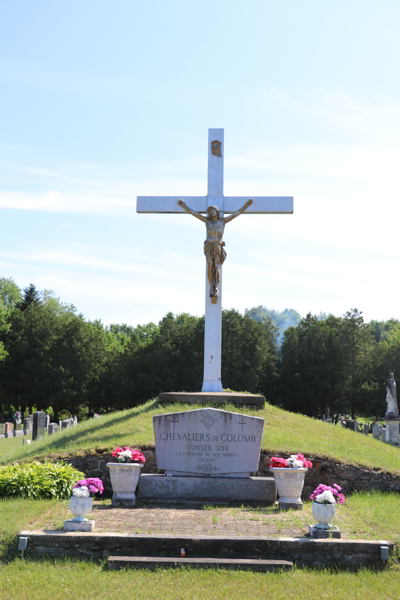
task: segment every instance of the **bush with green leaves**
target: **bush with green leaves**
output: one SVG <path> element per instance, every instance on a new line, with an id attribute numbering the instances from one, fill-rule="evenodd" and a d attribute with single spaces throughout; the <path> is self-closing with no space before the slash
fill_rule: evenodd
<path id="1" fill-rule="evenodd" d="M 61 461 L 57 463 L 46 462 L 44 463 L 35 462 L 27 464 L 17 464 L 0 467 L 0 497 L 20 497 L 36 499 L 45 499 L 56 498 L 65 499 L 70 497 L 72 492 L 72 486 L 85 475 L 84 474 L 68 464 Z"/>

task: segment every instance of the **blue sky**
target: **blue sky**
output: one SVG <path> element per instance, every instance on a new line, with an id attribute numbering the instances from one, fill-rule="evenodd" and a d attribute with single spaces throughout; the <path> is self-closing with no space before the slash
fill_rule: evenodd
<path id="1" fill-rule="evenodd" d="M 302 314 L 324 311 L 340 315 L 354 306 L 363 311 L 366 319 L 400 318 L 397 277 L 399 253 L 397 233 L 399 218 L 400 80 L 398 76 L 400 51 L 400 3 L 396 1 L 313 1 L 225 0 L 79 1 L 3 0 L 0 5 L 0 276 L 13 278 L 22 289 L 32 282 L 40 289 L 51 289 L 90 319 L 134 324 L 160 320 L 168 311 L 203 314 L 205 273 L 203 250 L 204 225 L 186 215 L 139 215 L 135 213 L 136 195 L 206 195 L 208 127 L 222 127 L 225 131 L 225 195 L 294 195 L 294 215 L 244 215 L 226 226 L 225 238 L 228 257 L 224 266 L 223 307 L 242 310 L 261 304 L 279 310 L 292 306 Z"/>

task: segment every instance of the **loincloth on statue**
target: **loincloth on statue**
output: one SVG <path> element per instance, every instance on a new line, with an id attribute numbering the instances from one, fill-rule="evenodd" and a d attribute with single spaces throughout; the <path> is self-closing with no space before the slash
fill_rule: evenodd
<path id="1" fill-rule="evenodd" d="M 226 258 L 227 254 L 223 247 L 225 244 L 224 242 L 216 241 L 212 241 L 206 240 L 204 243 L 204 254 L 212 260 L 215 259 L 218 263 L 222 265 Z"/>

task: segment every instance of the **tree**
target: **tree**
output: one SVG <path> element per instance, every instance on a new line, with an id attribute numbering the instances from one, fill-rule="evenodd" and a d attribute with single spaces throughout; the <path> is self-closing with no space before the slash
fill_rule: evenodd
<path id="1" fill-rule="evenodd" d="M 339 338 L 340 348 L 342 355 L 342 367 L 341 406 L 342 411 L 348 412 L 352 415 L 361 409 L 365 408 L 365 395 L 362 391 L 363 385 L 366 390 L 365 384 L 370 378 L 370 359 L 372 356 L 372 349 L 373 341 L 365 324 L 361 312 L 356 309 L 352 309 L 345 313 L 341 321 L 339 331 Z"/>
<path id="2" fill-rule="evenodd" d="M 24 293 L 23 297 L 20 301 L 16 303 L 15 307 L 22 311 L 26 310 L 29 306 L 36 306 L 41 304 L 40 294 L 37 290 L 34 284 L 30 284 L 30 286 L 24 289 Z"/>
<path id="3" fill-rule="evenodd" d="M 318 317 L 309 313 L 296 328 L 292 327 L 286 330 L 281 350 L 282 354 L 279 383 L 282 405 L 289 410 L 313 416 L 321 415 L 326 412 L 328 405 L 333 411 L 336 405 L 338 358 L 336 332 L 337 318 L 331 317 L 324 321 L 319 321 Z"/>
<path id="4" fill-rule="evenodd" d="M 20 289 L 15 283 L 12 278 L 0 278 L 0 298 L 5 308 L 11 308 L 15 306 L 17 302 L 19 302 L 21 298 L 21 294 Z"/>
<path id="5" fill-rule="evenodd" d="M 254 393 L 264 393 L 270 397 L 273 393 L 276 375 L 276 336 L 277 328 L 273 325 L 271 320 L 267 317 L 262 321 L 257 322 L 246 314 L 242 316 L 237 310 L 223 310 L 222 319 L 222 381 L 224 386 L 237 391 L 246 391 Z"/>
<path id="6" fill-rule="evenodd" d="M 0 336 L 9 330 L 9 324 L 7 319 L 8 313 L 3 303 L 3 299 L 0 299 Z M 9 353 L 5 350 L 3 341 L 0 341 L 0 361 L 4 360 Z"/>
<path id="7" fill-rule="evenodd" d="M 268 309 L 262 305 L 245 310 L 245 315 L 253 319 L 258 322 L 263 322 L 269 318 L 272 322 L 279 330 L 277 337 L 277 341 L 280 345 L 281 341 L 282 343 L 284 331 L 290 327 L 298 325 L 301 319 L 300 315 L 296 310 L 287 308 L 282 311 L 278 311 L 273 309 Z"/>

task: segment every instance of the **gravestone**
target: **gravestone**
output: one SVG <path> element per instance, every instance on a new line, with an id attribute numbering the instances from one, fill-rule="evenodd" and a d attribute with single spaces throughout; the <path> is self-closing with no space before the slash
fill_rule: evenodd
<path id="1" fill-rule="evenodd" d="M 363 429 L 364 427 L 364 434 L 367 435 L 369 434 L 369 426 L 368 424 L 364 424 Z"/>
<path id="2" fill-rule="evenodd" d="M 50 417 L 47 413 L 45 416 L 45 430 L 48 431 L 48 429 L 50 422 Z"/>
<path id="3" fill-rule="evenodd" d="M 61 421 L 61 429 L 65 429 L 70 427 L 70 420 L 68 419 L 64 419 L 66 420 Z"/>
<path id="4" fill-rule="evenodd" d="M 399 445 L 399 428 L 400 419 L 386 421 L 385 438 L 385 442 L 389 443 L 393 445 Z"/>
<path id="5" fill-rule="evenodd" d="M 24 418 L 23 423 L 24 435 L 28 435 L 32 429 L 31 423 L 31 419 L 28 417 L 29 418 Z"/>
<path id="6" fill-rule="evenodd" d="M 50 423 L 48 427 L 48 434 L 51 435 L 57 432 L 58 427 L 56 423 Z"/>
<path id="7" fill-rule="evenodd" d="M 250 473 L 257 472 L 259 463 L 261 439 L 263 434 L 264 420 L 261 418 L 210 408 L 153 416 L 153 427 L 156 444 L 157 469 L 164 470 L 164 475 L 142 474 L 139 481 L 139 494 L 141 499 L 163 502 L 235 502 L 257 504 L 270 504 L 276 501 L 276 493 L 274 479 L 269 477 L 251 477 Z"/>
<path id="8" fill-rule="evenodd" d="M 13 432 L 14 424 L 9 422 L 6 422 L 4 426 L 4 437 L 6 438 L 13 437 Z"/>
<path id="9" fill-rule="evenodd" d="M 45 427 L 45 418 L 46 414 L 42 411 L 38 411 L 33 414 L 33 418 L 32 439 L 33 441 L 44 437 Z"/>
<path id="10" fill-rule="evenodd" d="M 374 438 L 376 439 L 380 439 L 381 434 L 380 433 L 380 428 L 378 424 L 379 423 L 373 422 L 372 425 L 372 433 Z"/>

